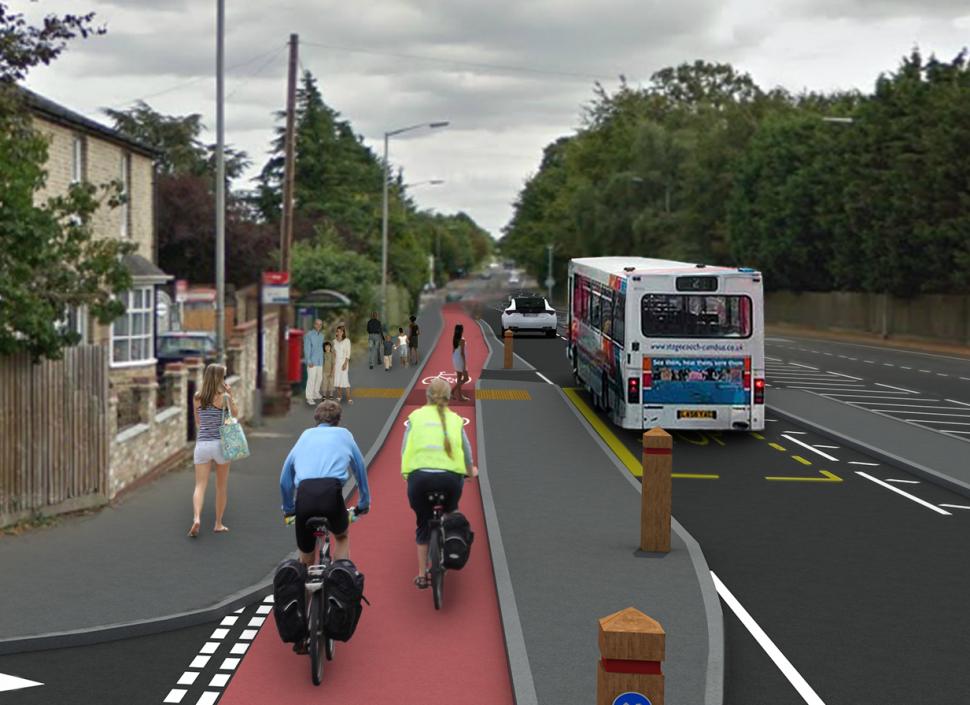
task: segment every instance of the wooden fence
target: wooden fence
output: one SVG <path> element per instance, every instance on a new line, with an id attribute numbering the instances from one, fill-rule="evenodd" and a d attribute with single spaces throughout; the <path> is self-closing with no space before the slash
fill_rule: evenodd
<path id="1" fill-rule="evenodd" d="M 107 502 L 109 440 L 107 436 L 108 360 L 107 349 L 101 346 L 85 345 L 67 349 L 62 360 L 33 364 L 27 355 L 0 357 L 0 527 L 37 514 L 50 514 L 92 507 Z"/>

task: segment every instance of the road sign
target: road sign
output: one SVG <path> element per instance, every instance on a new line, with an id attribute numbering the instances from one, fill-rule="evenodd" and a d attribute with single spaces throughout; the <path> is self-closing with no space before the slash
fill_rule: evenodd
<path id="1" fill-rule="evenodd" d="M 620 695 L 615 698 L 612 705 L 651 705 L 650 700 L 642 694 L 633 692 L 627 692 Z"/>
<path id="2" fill-rule="evenodd" d="M 188 288 L 188 280 L 180 279 L 175 281 L 175 300 L 180 303 L 185 301 Z"/>
<path id="3" fill-rule="evenodd" d="M 289 272 L 263 272 L 262 277 L 262 301 L 264 305 L 290 304 Z"/>

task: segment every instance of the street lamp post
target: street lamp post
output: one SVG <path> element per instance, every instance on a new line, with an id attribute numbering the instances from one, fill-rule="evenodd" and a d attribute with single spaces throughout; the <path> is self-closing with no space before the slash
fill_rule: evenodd
<path id="1" fill-rule="evenodd" d="M 226 357 L 225 324 L 225 185 L 224 132 L 224 101 L 225 69 L 224 64 L 225 0 L 217 0 L 217 55 L 216 59 L 217 89 L 216 102 L 217 126 L 215 204 L 216 210 L 216 261 L 215 265 L 216 293 L 216 332 L 218 363 L 225 364 Z"/>
<path id="2" fill-rule="evenodd" d="M 382 207 L 382 268 L 381 291 L 381 320 L 386 323 L 387 290 L 388 232 L 388 211 L 389 147 L 389 138 L 402 133 L 426 127 L 430 129 L 444 128 L 450 124 L 447 120 L 427 123 L 422 123 L 390 131 L 384 133 L 384 155 Z"/>

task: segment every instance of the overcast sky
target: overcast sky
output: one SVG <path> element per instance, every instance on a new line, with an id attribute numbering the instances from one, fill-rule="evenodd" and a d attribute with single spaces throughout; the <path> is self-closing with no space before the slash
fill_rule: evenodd
<path id="1" fill-rule="evenodd" d="M 763 87 L 783 86 L 791 90 L 870 89 L 879 72 L 896 68 L 900 57 L 915 45 L 948 60 L 970 41 L 970 2 L 959 0 L 410 0 L 227 0 L 227 141 L 252 155 L 255 173 L 263 163 L 274 124 L 272 113 L 285 105 L 286 40 L 292 31 L 301 35 L 301 65 L 318 76 L 325 100 L 349 119 L 370 146 L 379 151 L 384 131 L 424 121 L 451 120 L 450 128 L 391 139 L 391 162 L 404 168 L 407 182 L 444 178 L 445 185 L 421 187 L 412 193 L 420 206 L 444 212 L 464 210 L 497 237 L 511 215 L 511 205 L 524 180 L 536 169 L 545 144 L 577 127 L 581 105 L 590 99 L 595 79 L 614 89 L 620 73 L 636 84 L 663 67 L 697 59 L 727 62 L 749 73 Z M 109 34 L 77 43 L 51 67 L 38 69 L 29 77 L 29 87 L 79 112 L 96 117 L 101 107 L 123 108 L 142 97 L 159 111 L 171 114 L 202 113 L 214 142 L 215 0 L 12 0 L 9 8 L 35 17 L 48 12 L 94 11 Z"/>

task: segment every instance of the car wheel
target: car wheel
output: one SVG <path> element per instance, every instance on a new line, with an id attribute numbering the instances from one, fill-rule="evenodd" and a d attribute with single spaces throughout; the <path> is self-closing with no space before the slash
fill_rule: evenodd
<path id="1" fill-rule="evenodd" d="M 556 331 L 554 330 L 547 330 L 545 334 L 547 338 L 554 338 L 556 335 Z"/>

